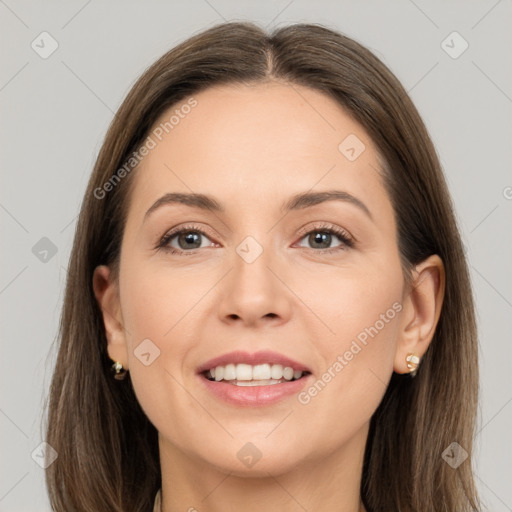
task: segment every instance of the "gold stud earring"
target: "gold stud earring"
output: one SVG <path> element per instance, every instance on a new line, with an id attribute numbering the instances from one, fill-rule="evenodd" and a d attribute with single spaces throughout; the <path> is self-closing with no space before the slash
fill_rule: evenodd
<path id="1" fill-rule="evenodd" d="M 114 374 L 114 378 L 118 380 L 123 380 L 126 376 L 127 372 L 128 371 L 123 368 L 123 366 L 120 362 L 116 361 L 115 361 L 113 365 L 112 363 L 111 370 Z"/>
<path id="2" fill-rule="evenodd" d="M 416 375 L 418 366 L 420 361 L 420 357 L 414 354 L 411 353 L 406 356 L 407 365 L 410 375 L 414 377 Z"/>

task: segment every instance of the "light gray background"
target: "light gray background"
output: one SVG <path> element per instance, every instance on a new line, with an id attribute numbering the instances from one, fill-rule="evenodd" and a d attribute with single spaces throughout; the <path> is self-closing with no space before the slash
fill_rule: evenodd
<path id="1" fill-rule="evenodd" d="M 508 0 L 465 1 L 453 2 L 410 0 L 382 2 L 280 0 L 276 1 L 193 0 L 189 2 L 77 0 L 67 2 L 0 0 L 1 75 L 0 80 L 1 128 L 1 165 L 0 214 L 2 245 L 0 276 L 1 335 L 2 339 L 0 417 L 1 466 L 0 471 L 0 511 L 50 511 L 44 483 L 44 471 L 30 456 L 42 441 L 41 414 L 55 360 L 52 344 L 56 335 L 76 217 L 90 172 L 112 115 L 137 77 L 159 56 L 184 39 L 223 20 L 252 20 L 270 28 L 294 22 L 318 22 L 339 30 L 368 46 L 391 68 L 406 87 L 427 124 L 443 164 L 455 203 L 469 259 L 478 310 L 481 357 L 481 397 L 479 425 L 474 455 L 478 487 L 485 503 L 492 512 L 512 511 L 512 346 L 510 333 L 512 325 L 512 232 L 511 228 L 512 188 L 512 73 L 510 57 L 512 46 L 512 2 Z M 43 30 L 49 32 L 60 46 L 45 60 L 30 47 Z M 469 43 L 469 48 L 455 60 L 440 45 L 455 30 Z M 44 263 L 31 250 L 42 237 L 50 238 L 58 252 Z M 461 49 L 460 40 L 447 40 L 456 50 Z"/>

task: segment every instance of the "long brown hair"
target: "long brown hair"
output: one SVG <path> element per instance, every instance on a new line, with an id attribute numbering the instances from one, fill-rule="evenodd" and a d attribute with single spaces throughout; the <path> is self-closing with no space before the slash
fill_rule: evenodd
<path id="1" fill-rule="evenodd" d="M 147 69 L 132 88 L 113 119 L 91 175 L 76 228 L 59 331 L 60 345 L 50 391 L 46 441 L 58 452 L 58 459 L 45 470 L 52 508 L 59 512 L 74 510 L 120 512 L 150 511 L 161 482 L 157 432 L 138 404 L 129 375 L 124 381 L 112 379 L 103 320 L 91 286 L 94 268 L 103 263 L 117 270 L 131 183 L 136 169 L 120 172 L 132 154 L 142 146 L 157 119 L 167 108 L 213 85 L 227 83 L 255 83 L 272 79 L 307 86 L 329 95 L 366 129 L 381 154 L 383 175 L 395 212 L 403 272 L 435 253 L 444 261 L 446 280 L 444 303 L 434 337 L 415 376 L 393 374 L 384 398 L 371 419 L 360 490 L 367 512 L 447 512 L 480 510 L 472 472 L 472 445 L 477 409 L 478 379 L 478 355 L 474 308 L 467 265 L 450 197 L 436 152 L 422 120 L 402 85 L 380 60 L 356 41 L 319 24 L 297 24 L 274 30 L 270 35 L 251 22 L 230 22 L 211 27 L 173 48 Z M 469 458 L 454 470 L 442 457 L 442 453 L 454 441 L 469 454 Z"/>

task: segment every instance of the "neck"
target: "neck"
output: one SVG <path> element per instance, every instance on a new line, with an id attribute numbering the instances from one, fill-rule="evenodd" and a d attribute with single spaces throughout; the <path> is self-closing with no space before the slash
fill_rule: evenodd
<path id="1" fill-rule="evenodd" d="M 364 451 L 368 430 L 368 424 L 363 429 L 342 446 L 326 455 L 298 463 L 287 472 L 259 477 L 236 476 L 227 468 L 223 470 L 210 464 L 202 459 L 193 459 L 182 451 L 159 436 L 160 457 L 162 474 L 162 512 L 188 511 L 219 512 L 229 509 L 239 509 L 248 512 L 265 510 L 269 512 L 295 512 L 299 510 L 322 510 L 326 512 L 365 512 L 360 499 L 360 489 Z"/>

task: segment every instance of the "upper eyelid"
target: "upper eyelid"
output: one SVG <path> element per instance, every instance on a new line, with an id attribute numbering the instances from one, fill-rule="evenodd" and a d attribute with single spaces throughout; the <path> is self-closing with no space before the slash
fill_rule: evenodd
<path id="1" fill-rule="evenodd" d="M 176 227 L 169 230 L 160 238 L 162 239 L 170 237 L 173 237 L 182 232 L 199 232 L 204 235 L 215 238 L 214 234 L 210 234 L 208 229 L 202 227 L 190 225 L 184 224 L 186 225 Z"/>
<path id="2" fill-rule="evenodd" d="M 299 229 L 298 234 L 301 235 L 305 235 L 311 232 L 324 230 L 327 231 L 333 231 L 338 237 L 340 234 L 336 232 L 339 231 L 349 239 L 355 241 L 355 239 L 348 230 L 342 227 L 329 222 L 320 222 L 321 225 L 307 225 Z"/>

